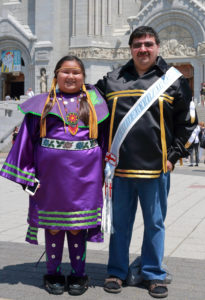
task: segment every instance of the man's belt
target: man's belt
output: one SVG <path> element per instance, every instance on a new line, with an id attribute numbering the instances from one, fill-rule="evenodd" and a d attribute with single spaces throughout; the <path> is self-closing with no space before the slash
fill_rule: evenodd
<path id="1" fill-rule="evenodd" d="M 46 138 L 42 138 L 41 146 L 48 148 L 50 148 L 60 150 L 88 150 L 94 148 L 98 146 L 98 143 L 96 139 L 87 140 L 79 141 L 70 141 L 54 139 Z"/>

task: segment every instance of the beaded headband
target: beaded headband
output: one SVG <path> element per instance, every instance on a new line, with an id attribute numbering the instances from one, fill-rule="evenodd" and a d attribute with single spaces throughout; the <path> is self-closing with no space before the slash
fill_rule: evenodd
<path id="1" fill-rule="evenodd" d="M 66 70 L 69 69 L 67 70 L 72 69 L 81 70 L 81 68 L 79 67 L 62 67 L 58 69 L 54 72 L 57 73 L 62 70 Z"/>

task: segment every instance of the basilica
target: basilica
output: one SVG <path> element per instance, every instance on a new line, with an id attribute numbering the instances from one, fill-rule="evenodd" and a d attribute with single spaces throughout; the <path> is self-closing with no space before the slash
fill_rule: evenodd
<path id="1" fill-rule="evenodd" d="M 76 55 L 82 59 L 86 68 L 86 82 L 94 83 L 105 74 L 123 64 L 130 59 L 130 51 L 128 45 L 129 37 L 134 28 L 143 25 L 152 26 L 158 33 L 161 41 L 160 53 L 167 62 L 181 71 L 188 80 L 193 93 L 193 98 L 196 102 L 200 103 L 200 92 L 202 84 L 205 80 L 205 0 L 80 0 L 0 0 L 0 100 L 4 99 L 6 95 L 19 98 L 30 88 L 37 94 L 49 89 L 53 76 L 53 72 L 56 62 L 63 56 L 67 54 Z"/>

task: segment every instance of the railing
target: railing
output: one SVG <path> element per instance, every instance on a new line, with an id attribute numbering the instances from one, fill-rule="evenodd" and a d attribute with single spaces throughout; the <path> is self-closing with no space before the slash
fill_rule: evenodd
<path id="1" fill-rule="evenodd" d="M 10 104 L 16 104 L 17 105 L 22 103 L 26 100 L 24 99 L 22 100 L 0 100 L 0 106 L 2 106 Z"/>

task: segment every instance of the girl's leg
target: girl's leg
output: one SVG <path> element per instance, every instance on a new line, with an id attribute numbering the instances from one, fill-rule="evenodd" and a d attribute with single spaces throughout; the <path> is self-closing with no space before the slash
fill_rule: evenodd
<path id="1" fill-rule="evenodd" d="M 78 232 L 67 232 L 68 245 L 70 261 L 71 265 L 71 274 L 67 279 L 68 289 L 68 293 L 71 295 L 80 295 L 84 293 L 87 289 L 88 287 L 88 278 L 85 272 L 86 247 L 86 230 L 82 230 Z"/>
<path id="2" fill-rule="evenodd" d="M 63 252 L 64 239 L 65 235 L 65 231 L 57 231 L 59 232 L 51 231 L 46 229 L 45 232 L 46 255 L 46 259 L 47 273 L 44 277 L 44 285 L 46 290 L 51 294 L 59 295 L 63 293 L 65 289 L 65 278 L 61 273 L 61 264 Z"/>
<path id="3" fill-rule="evenodd" d="M 64 241 L 65 235 L 65 231 L 59 231 L 59 232 L 55 234 L 51 234 L 51 232 L 50 231 L 46 229 L 45 232 L 46 253 L 46 258 L 47 274 L 55 275 L 57 274 L 61 274 L 61 264 L 63 252 Z"/>
<path id="4" fill-rule="evenodd" d="M 74 234 L 68 231 L 67 232 L 68 245 L 70 261 L 72 270 L 71 273 L 73 276 L 77 276 L 80 277 L 85 276 L 85 269 L 86 249 L 86 232 L 85 230 L 81 230 L 76 234 Z"/>

